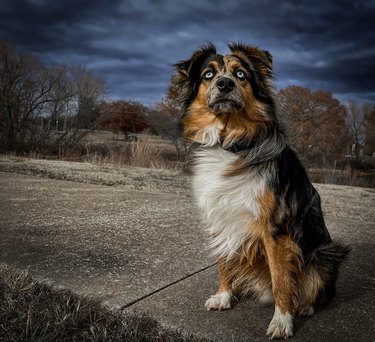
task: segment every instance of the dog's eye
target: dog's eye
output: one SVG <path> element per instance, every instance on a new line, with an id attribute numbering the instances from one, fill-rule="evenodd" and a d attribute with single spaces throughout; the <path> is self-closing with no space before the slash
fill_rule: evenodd
<path id="1" fill-rule="evenodd" d="M 239 79 L 243 80 L 241 79 L 245 79 L 246 76 L 244 72 L 240 70 L 236 71 L 236 75 Z"/>
<path id="2" fill-rule="evenodd" d="M 214 73 L 210 70 L 211 71 L 208 71 L 203 74 L 203 78 L 207 80 L 209 80 L 213 78 L 214 77 Z"/>

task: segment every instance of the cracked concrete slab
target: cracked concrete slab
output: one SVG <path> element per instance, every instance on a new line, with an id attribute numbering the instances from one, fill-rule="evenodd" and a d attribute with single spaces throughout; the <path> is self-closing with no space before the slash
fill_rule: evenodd
<path id="1" fill-rule="evenodd" d="M 205 300 L 217 290 L 218 276 L 216 268 L 212 267 L 205 271 L 189 278 L 132 306 L 128 310 L 138 312 L 146 312 L 162 323 L 185 329 L 197 335 L 219 341 L 267 341 L 265 333 L 274 311 L 273 306 L 263 306 L 250 298 L 241 301 L 233 309 L 224 311 L 207 311 L 204 306 Z M 294 323 L 294 335 L 292 341 L 313 342 L 372 341 L 375 333 L 375 274 L 373 266 L 375 262 L 374 246 L 375 232 L 373 225 L 367 223 L 355 227 L 363 238 L 352 241 L 353 250 L 349 259 L 341 268 L 341 273 L 337 285 L 337 295 L 334 301 L 325 308 L 315 313 L 312 317 L 304 318 L 295 318 Z M 340 221 L 331 223 L 340 223 L 332 230 L 342 229 L 346 233 L 353 229 L 352 222 L 344 224 Z"/>
<path id="2" fill-rule="evenodd" d="M 146 311 L 162 323 L 207 337 L 223 341 L 266 341 L 265 331 L 273 313 L 273 307 L 263 307 L 251 299 L 244 300 L 232 310 L 220 312 L 207 312 L 204 307 L 204 300 L 216 291 L 217 284 L 217 267 L 205 268 L 213 263 L 207 248 L 207 236 L 203 230 L 199 212 L 194 206 L 184 181 L 178 180 L 179 188 L 178 192 L 164 190 L 162 184 L 169 181 L 170 175 L 165 174 L 158 185 L 147 186 L 147 177 L 142 176 L 142 191 L 136 191 L 116 170 L 117 185 L 110 186 L 85 183 L 83 174 L 76 175 L 77 169 L 72 173 L 71 164 L 66 164 L 70 179 L 79 178 L 79 182 L 66 181 L 11 173 L 0 172 L 0 261 L 19 269 L 30 269 L 31 274 L 35 277 L 89 296 L 99 297 L 110 307 L 119 307 L 136 302 L 125 310 Z M 296 319 L 294 341 L 371 341 L 374 335 L 375 289 L 374 253 L 375 237 L 375 190 L 318 184 L 329 229 L 333 237 L 352 244 L 353 251 L 347 263 L 343 266 L 338 284 L 338 296 L 330 306 L 308 319 Z M 59 171 L 59 179 L 64 179 L 66 173 L 54 161 L 54 168 Z M 96 179 L 101 167 L 90 168 L 90 177 Z M 106 168 L 106 179 L 110 182 L 110 171 Z M 56 177 L 50 171 L 48 177 Z M 156 175 L 151 181 L 158 182 Z M 48 169 L 48 162 L 42 165 Z"/>
<path id="3" fill-rule="evenodd" d="M 191 204 L 191 199 L 163 193 L 149 193 L 125 189 L 119 186 L 112 187 L 40 178 L 0 172 L 0 261 L 21 269 L 29 269 L 34 276 L 91 296 L 99 296 L 109 305 L 121 306 L 157 289 L 173 282 L 210 264 L 205 247 L 205 235 L 199 227 L 199 215 Z"/>

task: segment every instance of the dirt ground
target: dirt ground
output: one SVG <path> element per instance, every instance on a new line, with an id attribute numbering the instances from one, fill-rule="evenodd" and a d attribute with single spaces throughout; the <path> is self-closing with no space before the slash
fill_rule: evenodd
<path id="1" fill-rule="evenodd" d="M 158 169 L 151 169 L 136 167 L 109 165 L 111 164 L 98 164 L 64 161 L 58 161 L 39 159 L 31 159 L 13 156 L 0 156 L 0 171 L 31 175 L 46 178 L 109 186 L 120 185 L 127 189 L 143 191 L 153 193 L 173 194 L 188 197 L 192 196 L 190 188 L 189 177 L 181 171 L 174 171 Z M 375 223 L 375 198 L 374 200 L 375 189 L 371 188 L 362 188 L 347 186 L 327 184 L 314 184 L 322 198 L 323 208 L 326 214 L 336 217 L 344 217 L 348 218 L 355 214 L 357 220 L 364 221 L 373 220 Z"/>

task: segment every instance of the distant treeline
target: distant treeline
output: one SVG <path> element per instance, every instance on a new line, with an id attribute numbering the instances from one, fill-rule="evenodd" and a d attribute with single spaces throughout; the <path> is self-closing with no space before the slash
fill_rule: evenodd
<path id="1" fill-rule="evenodd" d="M 47 66 L 32 55 L 19 52 L 13 45 L 0 42 L 0 152 L 26 153 L 35 152 L 46 155 L 61 154 L 70 149 L 76 148 L 89 131 L 95 129 L 104 129 L 123 133 L 127 139 L 133 134 L 147 130 L 152 134 L 157 134 L 170 141 L 176 147 L 177 159 L 182 159 L 186 151 L 186 145 L 181 136 L 179 125 L 181 110 L 178 104 L 176 91 L 171 86 L 163 99 L 151 109 L 138 102 L 126 100 L 108 101 L 104 77 L 84 66 L 71 66 L 61 65 Z M 373 167 L 375 148 L 375 105 L 360 104 L 353 100 L 344 105 L 334 98 L 330 91 L 315 91 L 299 86 L 290 86 L 279 91 L 276 96 L 278 107 L 285 125 L 289 143 L 297 152 L 307 166 L 328 167 L 334 165 L 339 168 L 352 167 Z"/>

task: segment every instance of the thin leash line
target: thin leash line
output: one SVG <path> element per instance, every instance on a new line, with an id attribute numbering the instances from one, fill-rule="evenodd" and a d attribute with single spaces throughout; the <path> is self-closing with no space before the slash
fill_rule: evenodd
<path id="1" fill-rule="evenodd" d="M 191 277 L 208 269 L 216 265 L 216 261 L 215 263 L 209 265 L 205 267 L 204 268 L 189 274 L 175 281 L 155 290 L 149 293 L 130 302 L 126 304 L 121 307 L 121 311 L 153 295 L 182 281 Z"/>

